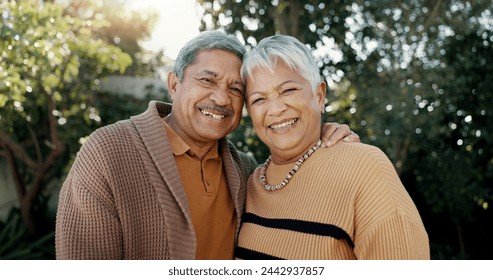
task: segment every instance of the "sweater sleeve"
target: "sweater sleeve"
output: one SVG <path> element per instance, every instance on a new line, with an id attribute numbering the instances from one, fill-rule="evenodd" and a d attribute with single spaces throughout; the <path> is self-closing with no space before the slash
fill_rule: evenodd
<path id="1" fill-rule="evenodd" d="M 104 153 L 98 146 L 94 138 L 98 138 L 96 133 L 82 147 L 63 185 L 60 194 L 56 220 L 56 259 L 121 259 L 123 255 L 122 250 L 122 231 L 109 187 L 108 179 L 104 171 L 105 167 Z"/>
<path id="2" fill-rule="evenodd" d="M 361 186 L 356 200 L 355 211 L 355 253 L 358 259 L 375 259 L 379 260 L 390 259 L 429 259 L 430 257 L 428 237 L 418 211 L 411 198 L 402 184 L 392 164 L 385 154 L 377 148 L 371 147 L 361 163 L 363 164 Z"/>
<path id="3" fill-rule="evenodd" d="M 258 165 L 257 160 L 256 162 L 255 158 L 240 151 L 238 151 L 232 142 L 228 140 L 227 143 L 232 156 L 235 162 L 237 163 L 241 173 L 243 177 L 244 182 L 248 182 L 247 181 L 249 177 L 254 171 Z"/>
<path id="4" fill-rule="evenodd" d="M 254 171 L 258 165 L 257 161 L 253 157 L 246 154 L 242 152 L 239 152 L 240 158 L 241 158 L 242 166 L 246 177 L 248 180 L 248 178 Z"/>

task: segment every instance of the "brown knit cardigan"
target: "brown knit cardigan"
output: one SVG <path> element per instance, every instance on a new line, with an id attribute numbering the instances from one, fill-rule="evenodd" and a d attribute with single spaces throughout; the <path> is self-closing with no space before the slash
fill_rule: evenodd
<path id="1" fill-rule="evenodd" d="M 56 218 L 56 259 L 195 259 L 196 240 L 187 199 L 162 122 L 162 117 L 169 114 L 171 107 L 166 103 L 151 101 L 147 110 L 139 115 L 96 130 L 82 146 L 61 190 Z M 230 142 L 224 139 L 219 144 L 224 163 L 229 189 L 234 202 L 239 230 L 240 218 L 244 210 L 246 180 L 257 164 L 254 159 L 238 152 Z"/>

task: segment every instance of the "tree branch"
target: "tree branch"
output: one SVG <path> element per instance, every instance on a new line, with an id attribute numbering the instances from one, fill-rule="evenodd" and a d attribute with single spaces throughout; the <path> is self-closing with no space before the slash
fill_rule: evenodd
<path id="1" fill-rule="evenodd" d="M 296 37 L 303 41 L 304 41 L 303 34 L 299 33 L 299 12 L 300 6 L 298 2 L 298 0 L 290 0 L 289 7 L 290 28 L 290 33 L 291 35 Z"/>
<path id="2" fill-rule="evenodd" d="M 4 145 L 5 150 L 9 150 L 13 153 L 11 154 L 15 154 L 17 158 L 25 162 L 28 167 L 34 170 L 38 170 L 40 166 L 39 165 L 38 163 L 31 159 L 27 153 L 22 147 L 22 146 L 17 143 L 3 131 L 0 130 L 0 140 Z"/>
<path id="3" fill-rule="evenodd" d="M 28 130 L 30 135 L 33 142 L 34 147 L 36 152 L 36 155 L 39 163 L 40 162 L 42 161 L 42 156 L 40 146 L 34 131 L 33 130 L 31 126 L 31 125 L 28 124 L 27 127 Z"/>
<path id="4" fill-rule="evenodd" d="M 31 207 L 34 201 L 42 189 L 42 185 L 49 169 L 53 166 L 58 157 L 64 152 L 65 148 L 64 144 L 58 144 L 51 151 L 46 159 L 42 164 L 40 169 L 35 173 L 35 178 L 29 190 L 26 194 L 23 202 Z"/>
<path id="5" fill-rule="evenodd" d="M 409 134 L 404 141 L 400 143 L 396 149 L 396 171 L 400 177 L 404 170 L 405 162 L 407 158 L 409 148 L 412 142 L 412 138 Z"/>
<path id="6" fill-rule="evenodd" d="M 429 27 L 434 20 L 436 20 L 437 16 L 437 14 L 440 10 L 442 0 L 437 0 L 430 15 L 427 17 L 427 21 L 423 24 L 425 26 L 419 34 L 419 36 L 422 36 L 423 32 L 425 32 L 426 29 L 427 31 Z"/>
<path id="7" fill-rule="evenodd" d="M 50 136 L 50 140 L 57 149 L 59 145 L 60 146 L 65 146 L 60 140 L 57 129 L 57 124 L 54 114 L 53 116 L 53 111 L 56 110 L 56 104 L 54 100 L 52 95 L 48 94 L 45 90 L 41 90 L 47 99 L 48 113 L 48 120 Z M 68 55 L 70 56 L 66 57 L 64 63 L 62 67 L 59 81 L 58 85 L 53 90 L 58 90 L 63 84 L 64 77 L 66 73 L 67 69 L 67 65 L 73 55 Z M 39 75 L 38 79 L 41 85 L 42 84 Z M 64 147 L 61 148 L 64 149 Z"/>
<path id="8" fill-rule="evenodd" d="M 18 166 L 17 166 L 14 154 L 11 148 L 4 143 L 0 143 L 3 147 L 5 156 L 7 160 L 7 162 L 12 171 L 12 173 L 18 197 L 19 203 L 23 199 L 26 193 L 26 186 L 19 171 Z"/>
<path id="9" fill-rule="evenodd" d="M 48 119 L 50 136 L 50 140 L 55 146 L 56 147 L 63 145 L 59 138 L 57 130 L 57 126 L 55 117 L 52 112 L 56 109 L 55 101 L 53 100 L 52 96 L 49 95 L 45 93 L 46 97 L 47 97 L 48 115 Z"/>

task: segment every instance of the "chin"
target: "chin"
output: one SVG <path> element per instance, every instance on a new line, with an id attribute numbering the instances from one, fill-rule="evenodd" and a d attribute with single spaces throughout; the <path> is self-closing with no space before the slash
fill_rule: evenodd
<path id="1" fill-rule="evenodd" d="M 209 129 L 205 128 L 207 129 L 201 131 L 200 135 L 204 138 L 214 140 L 219 140 L 225 137 L 229 132 L 229 130 L 217 130 Z"/>
<path id="2" fill-rule="evenodd" d="M 277 141 L 270 141 L 269 144 L 265 144 L 271 149 L 282 150 L 286 150 L 291 151 L 297 148 L 301 143 L 301 141 L 294 141 L 291 139 L 283 139 L 285 140 Z"/>

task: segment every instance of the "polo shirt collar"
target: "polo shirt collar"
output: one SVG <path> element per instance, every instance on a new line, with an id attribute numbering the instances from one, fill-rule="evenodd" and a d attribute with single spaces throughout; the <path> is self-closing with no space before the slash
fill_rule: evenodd
<path id="1" fill-rule="evenodd" d="M 166 134 L 167 134 L 172 151 L 175 156 L 179 156 L 184 154 L 188 152 L 189 154 L 194 155 L 194 153 L 189 146 L 163 119 L 163 124 Z M 219 157 L 218 150 L 218 142 L 216 141 L 214 145 L 209 151 L 206 156 L 206 158 L 217 158 Z"/>

